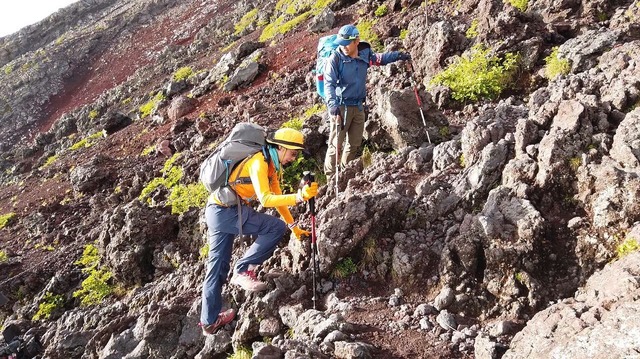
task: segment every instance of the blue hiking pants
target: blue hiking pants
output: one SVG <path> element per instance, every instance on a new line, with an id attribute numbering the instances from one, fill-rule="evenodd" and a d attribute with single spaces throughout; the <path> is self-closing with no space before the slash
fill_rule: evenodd
<path id="1" fill-rule="evenodd" d="M 221 291 L 229 273 L 234 237 L 239 234 L 238 221 L 238 210 L 236 206 L 226 207 L 208 203 L 205 214 L 208 231 L 208 237 L 209 251 L 205 278 L 202 290 L 202 300 L 201 323 L 208 325 L 215 322 L 222 307 Z M 242 205 L 243 234 L 252 235 L 257 235 L 257 238 L 244 255 L 235 265 L 234 272 L 245 272 L 250 265 L 259 265 L 271 256 L 279 242 L 283 237 L 287 227 L 284 221 L 271 215 L 257 212 L 248 206 Z"/>

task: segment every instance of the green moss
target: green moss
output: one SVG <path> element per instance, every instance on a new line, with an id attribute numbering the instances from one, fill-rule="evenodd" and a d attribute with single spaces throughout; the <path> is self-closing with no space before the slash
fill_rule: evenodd
<path id="1" fill-rule="evenodd" d="M 12 73 L 14 69 L 14 65 L 12 64 L 8 64 L 4 66 L 3 65 L 3 70 L 6 75 L 8 75 Z"/>
<path id="2" fill-rule="evenodd" d="M 296 117 L 289 120 L 282 124 L 281 128 L 290 128 L 298 130 L 302 130 L 304 121 L 301 117 Z"/>
<path id="3" fill-rule="evenodd" d="M 357 268 L 353 261 L 350 257 L 347 257 L 336 264 L 336 265 L 332 273 L 333 277 L 339 279 L 343 279 L 357 272 Z"/>
<path id="4" fill-rule="evenodd" d="M 527 10 L 528 4 L 528 0 L 503 0 L 505 4 L 506 3 L 509 4 L 522 12 L 524 12 Z"/>
<path id="5" fill-rule="evenodd" d="M 64 297 L 61 295 L 54 295 L 48 291 L 43 297 L 42 301 L 39 304 L 38 310 L 33 317 L 32 320 L 36 321 L 42 319 L 49 319 L 54 311 L 63 307 L 64 305 Z"/>
<path id="6" fill-rule="evenodd" d="M 55 162 L 59 157 L 59 155 L 57 154 L 51 156 L 46 159 L 44 164 L 40 167 L 43 169 L 49 166 Z"/>
<path id="7" fill-rule="evenodd" d="M 565 75 L 569 73 L 571 68 L 570 63 L 568 59 L 560 59 L 558 52 L 558 47 L 554 47 L 550 55 L 545 58 L 545 64 L 546 62 L 545 71 L 545 75 L 550 81 L 561 75 Z"/>
<path id="8" fill-rule="evenodd" d="M 89 276 L 82 282 L 81 289 L 74 292 L 73 297 L 81 299 L 81 306 L 87 306 L 99 304 L 107 297 L 113 293 L 113 286 L 108 283 L 112 277 L 112 273 L 105 269 L 94 269 L 89 272 Z"/>
<path id="9" fill-rule="evenodd" d="M 2 263 L 7 262 L 9 258 L 5 251 L 0 250 L 0 263 Z"/>
<path id="10" fill-rule="evenodd" d="M 388 14 L 388 10 L 387 6 L 383 4 L 384 5 L 381 5 L 376 9 L 374 13 L 376 17 L 383 17 Z"/>
<path id="11" fill-rule="evenodd" d="M 517 54 L 507 53 L 502 61 L 498 56 L 489 56 L 490 49 L 485 48 L 482 44 L 478 44 L 448 67 L 442 72 L 436 75 L 430 82 L 431 85 L 445 85 L 451 89 L 453 99 L 460 101 L 477 101 L 481 99 L 495 99 L 505 89 L 510 85 L 513 79 L 513 75 L 518 65 L 519 57 Z"/>
<path id="12" fill-rule="evenodd" d="M 162 91 L 159 91 L 150 100 L 141 106 L 139 107 L 140 117 L 144 118 L 152 114 L 156 109 L 159 103 L 163 101 L 166 98 Z"/>
<path id="13" fill-rule="evenodd" d="M 470 39 L 474 38 L 478 36 L 478 29 L 477 31 L 478 25 L 478 20 L 476 19 L 474 19 L 471 23 L 470 27 L 467 30 L 465 36 Z"/>
<path id="14" fill-rule="evenodd" d="M 92 120 L 98 117 L 99 113 L 97 110 L 92 110 L 90 111 L 88 116 L 90 120 Z"/>
<path id="15" fill-rule="evenodd" d="M 154 151 L 156 147 L 155 145 L 151 145 L 147 147 L 141 152 L 141 156 L 147 156 L 154 152 Z"/>
<path id="16" fill-rule="evenodd" d="M 369 43 L 375 51 L 379 52 L 383 49 L 382 44 L 378 36 L 373 30 L 376 24 L 376 20 L 361 20 L 355 25 L 359 32 L 361 40 Z"/>
<path id="17" fill-rule="evenodd" d="M 265 42 L 280 34 L 285 34 L 297 27 L 302 22 L 306 20 L 310 17 L 318 14 L 324 9 L 332 4 L 336 0 L 280 0 L 276 3 L 275 12 L 275 19 L 265 26 L 259 38 L 259 41 Z M 262 26 L 262 24 L 257 25 Z"/>
<path id="18" fill-rule="evenodd" d="M 13 212 L 2 215 L 0 215 L 0 229 L 2 229 L 11 224 L 15 218 L 16 216 L 17 215 Z"/>
<path id="19" fill-rule="evenodd" d="M 640 245 L 636 239 L 631 237 L 628 237 L 624 242 L 617 246 L 616 251 L 619 259 L 629 254 L 637 251 L 640 250 Z"/>
<path id="20" fill-rule="evenodd" d="M 193 75 L 193 71 L 191 67 L 185 66 L 187 67 L 182 67 L 175 72 L 173 76 L 173 81 L 178 82 L 183 81 L 187 79 L 191 76 Z"/>
<path id="21" fill-rule="evenodd" d="M 256 8 L 246 13 L 234 27 L 235 30 L 234 35 L 238 35 L 244 31 L 244 30 L 255 22 L 257 18 L 259 9 L 256 6 Z"/>
<path id="22" fill-rule="evenodd" d="M 400 33 L 399 39 L 404 40 L 407 36 L 409 31 L 407 30 L 409 29 L 402 29 Z"/>

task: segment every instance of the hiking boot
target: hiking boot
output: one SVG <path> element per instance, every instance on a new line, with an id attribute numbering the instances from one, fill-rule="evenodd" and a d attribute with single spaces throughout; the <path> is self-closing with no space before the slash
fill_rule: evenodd
<path id="1" fill-rule="evenodd" d="M 266 283 L 259 281 L 254 271 L 253 270 L 249 270 L 239 273 L 234 273 L 230 283 L 237 285 L 247 291 L 254 292 L 264 291 L 267 287 Z"/>
<path id="2" fill-rule="evenodd" d="M 223 312 L 219 313 L 217 320 L 213 324 L 207 325 L 200 323 L 199 326 L 201 326 L 203 335 L 212 335 L 216 333 L 216 331 L 232 321 L 235 316 L 235 310 L 231 308 Z"/>

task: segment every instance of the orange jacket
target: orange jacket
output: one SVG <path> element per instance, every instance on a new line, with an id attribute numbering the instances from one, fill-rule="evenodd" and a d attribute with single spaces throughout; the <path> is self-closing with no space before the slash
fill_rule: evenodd
<path id="1" fill-rule="evenodd" d="M 263 207 L 275 207 L 283 219 L 288 224 L 292 224 L 294 220 L 290 212 L 288 207 L 296 204 L 297 194 L 282 194 L 278 178 L 278 174 L 272 161 L 266 161 L 262 152 L 258 152 L 235 168 L 231 173 L 229 177 L 229 182 L 233 182 L 239 178 L 250 178 L 251 183 L 241 183 L 232 185 L 233 188 L 243 201 L 250 202 L 257 199 Z M 214 203 L 223 206 L 227 205 L 217 198 L 218 191 L 212 193 L 211 198 Z"/>

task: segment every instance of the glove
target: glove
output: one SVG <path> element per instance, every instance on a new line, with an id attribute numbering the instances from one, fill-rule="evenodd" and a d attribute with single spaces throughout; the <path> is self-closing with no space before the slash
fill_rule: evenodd
<path id="1" fill-rule="evenodd" d="M 316 196 L 318 192 L 318 186 L 317 182 L 311 182 L 310 184 L 306 184 L 303 188 L 299 190 L 297 196 L 298 202 L 307 201 L 312 198 Z"/>
<path id="2" fill-rule="evenodd" d="M 340 108 L 336 106 L 332 106 L 334 107 L 330 107 L 329 110 L 330 115 L 335 116 L 340 115 Z"/>
<path id="3" fill-rule="evenodd" d="M 398 55 L 398 60 L 410 61 L 411 59 L 411 55 L 409 53 L 401 52 Z"/>
<path id="4" fill-rule="evenodd" d="M 303 239 L 304 236 L 309 236 L 310 234 L 310 232 L 302 229 L 297 226 L 294 226 L 291 230 L 298 241 L 304 240 Z"/>

